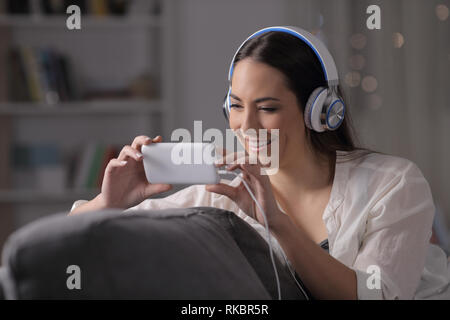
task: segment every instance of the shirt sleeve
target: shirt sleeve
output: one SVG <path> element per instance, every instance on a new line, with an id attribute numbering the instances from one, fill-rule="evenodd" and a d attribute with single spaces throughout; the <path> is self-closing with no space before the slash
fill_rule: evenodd
<path id="1" fill-rule="evenodd" d="M 434 204 L 429 186 L 419 169 L 411 161 L 407 166 L 393 178 L 381 184 L 371 205 L 361 246 L 353 266 L 357 276 L 358 299 L 412 299 L 419 284 L 425 261 L 430 238 L 434 212 Z"/>
<path id="2" fill-rule="evenodd" d="M 154 210 L 170 208 L 183 208 L 204 206 L 215 207 L 234 212 L 242 218 L 247 217 L 232 200 L 225 196 L 206 191 L 205 185 L 192 185 L 163 198 L 154 198 L 146 199 L 136 206 L 128 208 L 123 212 L 127 212 L 135 210 Z M 221 183 L 225 183 L 236 187 L 240 182 L 237 177 L 233 180 L 221 179 Z M 78 200 L 73 203 L 71 210 L 72 211 L 76 208 L 84 203 L 89 202 L 86 200 Z"/>

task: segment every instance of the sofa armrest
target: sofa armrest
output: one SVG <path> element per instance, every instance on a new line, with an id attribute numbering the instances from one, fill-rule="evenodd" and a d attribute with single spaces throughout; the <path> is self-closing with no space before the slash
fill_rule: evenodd
<path id="1" fill-rule="evenodd" d="M 231 212 L 215 208 L 198 207 L 194 208 L 125 212 L 118 210 L 107 210 L 72 216 L 57 215 L 41 219 L 15 232 L 6 243 L 2 258 L 5 269 L 1 282 L 9 284 L 5 294 L 7 299 L 267 299 L 276 298 L 276 289 L 266 241 L 244 221 Z M 304 299 L 287 270 L 278 262 L 283 298 L 292 299 Z M 80 288 L 67 287 L 73 279 L 69 266 L 79 267 Z"/>

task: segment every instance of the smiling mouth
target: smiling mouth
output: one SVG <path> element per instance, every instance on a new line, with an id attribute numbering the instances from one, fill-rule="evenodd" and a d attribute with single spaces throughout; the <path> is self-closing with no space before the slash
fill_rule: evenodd
<path id="1" fill-rule="evenodd" d="M 246 141 L 248 146 L 251 151 L 257 151 L 261 150 L 265 148 L 272 143 L 272 139 L 268 140 L 261 141 L 255 140 L 251 140 L 247 138 L 246 137 Z"/>

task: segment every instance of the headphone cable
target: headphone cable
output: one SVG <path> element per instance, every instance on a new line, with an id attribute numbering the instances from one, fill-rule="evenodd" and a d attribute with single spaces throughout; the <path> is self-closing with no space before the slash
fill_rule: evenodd
<path id="1" fill-rule="evenodd" d="M 271 235 L 270 233 L 266 214 L 257 200 L 247 183 L 244 179 L 243 176 L 242 172 L 238 174 L 238 173 L 232 171 L 222 170 L 218 170 L 218 174 L 233 174 L 236 176 L 240 178 L 250 195 L 253 200 L 261 212 L 263 216 L 267 235 L 268 239 L 268 243 L 270 252 L 270 256 L 272 264 L 273 269 L 275 274 L 276 284 L 277 284 L 278 300 L 281 300 L 281 289 L 278 272 L 275 262 L 273 253 L 273 249 L 271 241 Z"/>

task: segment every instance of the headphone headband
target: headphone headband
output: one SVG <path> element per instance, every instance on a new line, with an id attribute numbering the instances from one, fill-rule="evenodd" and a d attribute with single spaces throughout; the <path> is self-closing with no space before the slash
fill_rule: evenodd
<path id="1" fill-rule="evenodd" d="M 231 82 L 234 67 L 234 63 L 236 56 L 244 44 L 249 40 L 264 33 L 275 31 L 284 32 L 295 36 L 305 42 L 314 52 L 320 61 L 326 80 L 328 83 L 329 87 L 337 86 L 339 81 L 337 69 L 333 58 L 324 44 L 316 37 L 307 31 L 297 27 L 291 26 L 275 26 L 273 27 L 268 27 L 260 30 L 254 33 L 245 40 L 239 47 L 235 53 L 231 62 L 228 75 L 229 82 Z"/>
<path id="2" fill-rule="evenodd" d="M 337 92 L 337 86 L 339 85 L 338 72 L 333 58 L 324 44 L 316 37 L 310 33 L 300 28 L 291 26 L 275 26 L 262 29 L 254 33 L 245 40 L 239 47 L 235 53 L 231 62 L 228 74 L 228 79 L 229 85 L 228 92 L 222 107 L 224 114 L 227 119 L 230 112 L 230 105 L 231 83 L 236 56 L 243 46 L 248 40 L 265 33 L 273 31 L 288 33 L 298 38 L 308 45 L 313 51 L 319 60 L 329 88 L 323 87 L 319 87 L 314 90 L 309 97 L 304 110 L 304 119 L 306 127 L 317 132 L 322 132 L 328 130 L 335 130 L 343 123 L 345 112 L 345 105 L 343 100 Z"/>

